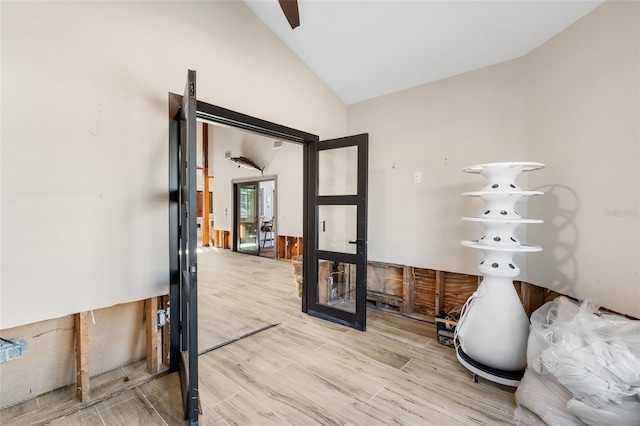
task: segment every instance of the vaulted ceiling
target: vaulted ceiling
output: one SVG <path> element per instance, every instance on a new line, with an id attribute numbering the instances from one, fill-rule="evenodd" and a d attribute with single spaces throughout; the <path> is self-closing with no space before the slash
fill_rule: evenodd
<path id="1" fill-rule="evenodd" d="M 437 1 L 361 0 L 355 1 L 299 0 L 300 26 L 292 30 L 276 0 L 246 0 L 247 5 L 347 104 L 351 104 L 524 56 L 602 3 L 604 1 L 572 0 Z"/>

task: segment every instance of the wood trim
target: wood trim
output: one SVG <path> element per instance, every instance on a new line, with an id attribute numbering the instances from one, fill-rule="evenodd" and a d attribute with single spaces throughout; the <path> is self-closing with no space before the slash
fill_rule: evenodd
<path id="1" fill-rule="evenodd" d="M 403 301 L 402 312 L 406 314 L 413 313 L 414 299 L 415 288 L 413 276 L 412 272 L 412 268 L 408 266 L 403 266 Z"/>
<path id="2" fill-rule="evenodd" d="M 157 374 L 159 370 L 158 365 L 158 352 L 160 344 L 158 336 L 157 318 L 158 304 L 158 297 L 153 297 L 145 300 L 145 318 L 147 370 L 150 374 Z"/>
<path id="3" fill-rule="evenodd" d="M 445 292 L 444 279 L 444 272 L 436 269 L 436 274 L 435 279 L 436 283 L 435 290 L 435 315 L 437 316 L 444 307 L 444 296 Z"/>
<path id="4" fill-rule="evenodd" d="M 169 322 L 162 328 L 162 354 L 161 363 L 168 367 L 169 367 L 170 341 L 170 329 Z M 167 314 L 167 321 L 170 321 L 169 314 L 170 316 L 169 305 L 169 297 L 169 295 L 162 296 L 162 308 Z"/>
<path id="5" fill-rule="evenodd" d="M 76 343 L 76 353 L 77 393 L 78 399 L 82 402 L 88 402 L 90 397 L 89 376 L 89 344 L 88 321 L 88 312 L 84 311 L 75 315 Z"/>

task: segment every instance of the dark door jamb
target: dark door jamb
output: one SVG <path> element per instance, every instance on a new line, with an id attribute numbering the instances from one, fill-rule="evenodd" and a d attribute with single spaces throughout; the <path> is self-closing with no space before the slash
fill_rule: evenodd
<path id="1" fill-rule="evenodd" d="M 315 169 L 315 165 L 311 163 L 311 151 L 316 149 L 316 145 L 319 141 L 319 136 L 285 126 L 200 101 L 196 101 L 196 118 L 201 121 L 229 126 L 261 135 L 296 143 L 303 145 L 303 236 L 304 245 L 303 254 L 305 259 L 312 259 L 316 236 L 314 222 L 310 222 L 310 209 L 314 209 L 315 186 L 309 174 Z M 169 115 L 171 120 L 175 117 L 181 105 L 182 95 L 169 92 Z M 172 324 L 171 335 L 171 354 L 179 353 L 177 337 L 178 333 L 177 326 Z M 303 262 L 303 279 L 305 283 L 314 278 L 310 277 L 310 262 Z M 303 286 L 302 303 L 302 311 L 307 313 L 307 303 L 306 286 Z M 170 247 L 177 247 L 177 243 L 170 238 Z M 172 268 L 171 274 L 175 273 Z M 174 361 L 172 357 L 172 366 Z M 173 288 L 170 293 L 174 292 Z"/>

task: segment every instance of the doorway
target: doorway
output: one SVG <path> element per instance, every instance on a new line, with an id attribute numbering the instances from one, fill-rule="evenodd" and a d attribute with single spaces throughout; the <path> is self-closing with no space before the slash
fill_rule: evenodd
<path id="1" fill-rule="evenodd" d="M 263 120 L 200 101 L 196 99 L 196 72 L 188 69 L 184 95 L 169 93 L 169 294 L 171 309 L 169 357 L 171 370 L 180 372 L 181 385 L 185 415 L 191 425 L 197 425 L 201 413 L 198 382 L 198 266 L 196 244 L 197 240 L 196 153 L 196 121 L 224 125 L 299 144 L 303 147 L 303 202 L 302 223 L 304 246 L 302 301 L 302 312 L 362 330 L 366 329 L 366 260 L 366 183 L 368 134 L 321 142 L 318 136 Z M 324 284 L 319 279 L 319 260 L 356 264 L 354 311 L 318 298 Z M 355 193 L 348 192 L 349 187 L 340 183 L 329 185 L 334 191 L 326 194 L 319 185 L 319 176 L 331 177 L 332 170 L 323 166 L 323 151 L 346 148 L 357 145 L 357 180 Z M 342 236 L 348 238 L 346 243 L 357 248 L 353 254 L 352 249 L 335 251 L 333 246 L 319 246 L 319 218 L 331 227 L 328 215 L 326 219 L 320 210 L 338 208 L 353 211 L 355 205 L 356 231 Z M 328 156 L 330 160 L 338 159 L 340 164 L 342 156 Z M 347 303 L 350 297 L 345 294 Z"/>
<path id="2" fill-rule="evenodd" d="M 266 177 L 259 180 L 232 180 L 234 199 L 234 235 L 236 236 L 233 247 L 234 251 L 271 258 L 275 258 L 277 240 L 275 222 L 276 202 L 275 195 L 276 181 L 275 177 Z"/>

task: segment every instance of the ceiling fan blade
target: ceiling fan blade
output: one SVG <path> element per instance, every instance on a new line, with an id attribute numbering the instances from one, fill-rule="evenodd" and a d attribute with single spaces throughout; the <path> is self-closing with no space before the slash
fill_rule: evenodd
<path id="1" fill-rule="evenodd" d="M 292 29 L 294 29 L 300 25 L 299 15 L 298 4 L 297 0 L 278 0 L 281 8 L 284 14 Z"/>

